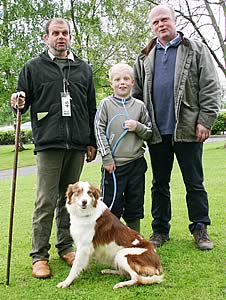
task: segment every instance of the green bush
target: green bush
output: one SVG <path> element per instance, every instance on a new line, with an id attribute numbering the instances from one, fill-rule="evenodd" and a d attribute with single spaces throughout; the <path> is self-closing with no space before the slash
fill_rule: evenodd
<path id="1" fill-rule="evenodd" d="M 221 132 L 225 130 L 226 130 L 226 113 L 219 113 L 219 114 L 211 130 L 211 134 L 213 134 L 213 135 Z"/>
<path id="2" fill-rule="evenodd" d="M 211 134 L 213 135 L 223 131 L 226 131 L 226 114 L 225 112 L 219 114 L 211 130 Z M 15 131 L 13 130 L 8 130 L 10 131 L 1 132 L 0 130 L 0 145 L 13 145 L 15 142 Z M 22 130 L 21 133 L 21 140 L 23 144 L 29 144 L 33 143 L 32 131 L 30 130 Z"/>
<path id="3" fill-rule="evenodd" d="M 0 132 L 0 145 L 13 145 L 15 142 L 15 131 L 11 130 L 3 132 Z M 24 144 L 31 144 L 33 141 L 32 135 L 32 131 L 30 130 L 22 130 L 21 133 L 21 142 Z"/>

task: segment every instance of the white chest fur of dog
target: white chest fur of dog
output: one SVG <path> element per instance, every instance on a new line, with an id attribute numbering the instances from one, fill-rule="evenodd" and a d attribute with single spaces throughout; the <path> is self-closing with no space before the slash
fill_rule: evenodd
<path id="1" fill-rule="evenodd" d="M 139 284 L 148 284 L 159 283 L 163 280 L 162 269 L 159 257 L 156 253 L 153 245 L 136 232 L 120 222 L 117 217 L 112 214 L 104 203 L 99 199 L 100 191 L 95 187 L 87 182 L 79 182 L 69 185 L 67 192 L 67 202 L 66 206 L 70 215 L 71 226 L 70 229 L 72 237 L 77 247 L 76 257 L 72 267 L 68 276 L 64 281 L 59 283 L 57 287 L 62 288 L 66 288 L 78 277 L 80 273 L 88 267 L 90 259 L 95 255 L 96 259 L 101 263 L 111 265 L 115 270 L 103 270 L 102 274 L 122 274 L 129 278 L 129 280 L 116 284 L 113 288 L 119 288 Z"/>

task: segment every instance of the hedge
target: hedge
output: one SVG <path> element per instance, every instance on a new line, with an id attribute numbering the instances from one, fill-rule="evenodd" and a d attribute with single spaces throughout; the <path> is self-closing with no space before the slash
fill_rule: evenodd
<path id="1" fill-rule="evenodd" d="M 13 130 L 8 130 L 10 131 L 1 132 L 0 130 L 0 145 L 13 145 L 15 142 L 15 131 Z M 21 133 L 21 142 L 24 144 L 29 144 L 33 143 L 32 132 L 31 130 L 22 130 Z"/>
<path id="2" fill-rule="evenodd" d="M 220 112 L 211 130 L 211 134 L 213 135 L 226 131 L 226 112 Z M 3 132 L 0 131 L 0 145 L 13 145 L 15 142 L 15 131 L 11 130 Z M 22 130 L 21 133 L 21 142 L 24 144 L 29 144 L 33 142 L 32 133 L 32 131 L 30 130 Z"/>
<path id="3" fill-rule="evenodd" d="M 215 135 L 216 134 L 226 131 L 226 112 L 220 112 L 211 130 L 211 134 Z"/>

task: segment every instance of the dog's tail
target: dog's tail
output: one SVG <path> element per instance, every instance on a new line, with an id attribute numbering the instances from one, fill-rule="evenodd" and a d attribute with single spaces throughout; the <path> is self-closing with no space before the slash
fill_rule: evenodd
<path id="1" fill-rule="evenodd" d="M 149 284 L 153 284 L 157 283 L 157 284 L 161 283 L 164 279 L 164 275 L 154 275 L 152 276 L 138 276 L 138 284 L 144 285 Z"/>

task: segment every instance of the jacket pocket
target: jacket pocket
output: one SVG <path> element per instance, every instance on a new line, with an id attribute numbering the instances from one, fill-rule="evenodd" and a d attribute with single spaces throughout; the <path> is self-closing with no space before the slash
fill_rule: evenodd
<path id="1" fill-rule="evenodd" d="M 47 114 L 42 118 L 35 123 L 34 126 L 33 133 L 34 131 L 34 140 L 35 144 L 43 144 L 41 145 L 55 143 L 62 141 L 64 136 L 63 131 L 63 126 L 61 118 L 61 109 L 60 104 L 54 104 L 52 105 L 51 105 L 49 110 Z"/>
<path id="2" fill-rule="evenodd" d="M 177 129 L 177 133 L 179 133 L 182 138 L 194 138 L 196 135 L 196 126 L 199 112 L 197 107 L 193 107 L 189 104 L 184 101 L 182 101 L 180 110 L 178 127 Z"/>

